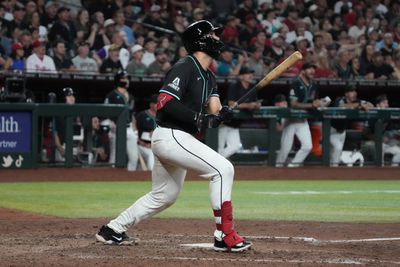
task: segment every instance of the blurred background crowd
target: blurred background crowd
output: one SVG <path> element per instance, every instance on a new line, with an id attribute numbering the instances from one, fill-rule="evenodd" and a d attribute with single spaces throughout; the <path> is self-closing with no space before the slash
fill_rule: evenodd
<path id="1" fill-rule="evenodd" d="M 219 76 L 237 76 L 241 66 L 253 68 L 256 77 L 264 75 L 295 50 L 301 51 L 306 61 L 317 65 L 315 78 L 352 79 L 400 79 L 400 55 L 399 51 L 400 31 L 400 1 L 380 0 L 354 1 L 304 0 L 227 0 L 221 1 L 199 0 L 97 0 L 46 1 L 4 0 L 0 6 L 0 69 L 9 71 L 107 73 L 123 68 L 131 75 L 148 75 L 163 76 L 173 63 L 186 54 L 179 35 L 192 22 L 203 18 L 226 28 L 221 37 L 227 45 L 220 57 L 213 65 L 213 71 Z M 291 77 L 299 74 L 302 62 L 288 71 L 284 76 Z"/>

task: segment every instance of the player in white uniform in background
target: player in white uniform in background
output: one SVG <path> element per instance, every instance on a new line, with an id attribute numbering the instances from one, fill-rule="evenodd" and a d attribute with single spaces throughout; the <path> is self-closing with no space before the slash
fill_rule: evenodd
<path id="1" fill-rule="evenodd" d="M 171 206 L 176 200 L 182 188 L 188 169 L 198 172 L 200 176 L 209 180 L 209 196 L 215 219 L 216 227 L 214 234 L 214 250 L 238 252 L 251 248 L 251 243 L 245 241 L 234 229 L 232 210 L 231 193 L 233 183 L 234 171 L 233 165 L 229 161 L 193 136 L 202 128 L 217 128 L 221 122 L 231 119 L 234 112 L 226 106 L 221 108 L 215 75 L 208 69 L 214 59 L 219 56 L 223 44 L 217 35 L 222 32 L 222 28 L 215 28 L 209 21 L 201 20 L 190 24 L 182 36 L 184 45 L 189 54 L 177 62 L 167 74 L 158 98 L 156 120 L 158 125 L 152 136 L 152 149 L 155 156 L 155 161 L 152 173 L 152 191 L 138 199 L 135 203 L 106 225 L 102 226 L 96 237 L 97 240 L 106 244 L 128 244 L 134 242 L 125 232 L 131 227 Z M 194 225 L 193 234 L 197 233 Z"/>
<path id="2" fill-rule="evenodd" d="M 240 137 L 239 126 L 241 121 L 233 119 L 232 121 L 224 123 L 219 127 L 218 132 L 218 152 L 225 157 L 228 158 L 237 152 L 242 148 L 242 145 Z M 251 88 L 251 84 L 254 77 L 254 70 L 247 67 L 242 67 L 239 72 L 239 77 L 237 83 L 231 85 L 228 90 L 227 97 L 228 105 L 231 107 L 236 106 L 236 100 L 240 99 Z M 257 96 L 253 95 L 244 102 L 238 106 L 239 109 L 248 110 L 253 110 L 261 108 L 261 103 L 257 100 Z"/>
<path id="3" fill-rule="evenodd" d="M 301 143 L 301 147 L 297 152 L 292 161 L 286 166 L 291 167 L 298 167 L 302 165 L 305 159 L 312 149 L 311 133 L 307 119 L 295 119 L 289 118 L 285 120 L 284 128 L 282 132 L 281 143 L 281 147 L 277 157 L 276 167 L 281 167 L 285 165 L 289 153 L 293 144 L 295 134 Z M 315 86 L 312 79 L 313 79 L 315 71 L 315 66 L 309 63 L 304 63 L 299 76 L 295 77 L 292 84 L 289 95 L 290 107 L 294 109 L 308 109 L 317 108 L 322 106 L 322 101 L 316 98 L 316 93 Z"/>

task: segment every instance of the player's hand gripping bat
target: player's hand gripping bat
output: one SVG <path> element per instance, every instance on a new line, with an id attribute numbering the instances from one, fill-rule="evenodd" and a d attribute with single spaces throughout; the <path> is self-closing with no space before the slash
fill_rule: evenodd
<path id="1" fill-rule="evenodd" d="M 281 63 L 270 72 L 261 80 L 244 95 L 239 99 L 236 101 L 236 105 L 231 108 L 236 108 L 238 105 L 242 103 L 259 90 L 265 87 L 272 81 L 277 78 L 295 64 L 303 58 L 301 53 L 298 51 L 293 52 L 288 58 Z"/>

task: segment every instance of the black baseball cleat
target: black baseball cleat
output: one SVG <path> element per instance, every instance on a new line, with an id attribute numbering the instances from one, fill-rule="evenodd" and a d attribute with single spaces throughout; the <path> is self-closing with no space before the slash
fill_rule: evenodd
<path id="1" fill-rule="evenodd" d="M 137 238 L 133 237 L 129 237 L 125 232 L 120 234 L 121 233 L 117 233 L 106 225 L 103 225 L 99 231 L 95 236 L 97 240 L 98 241 L 104 243 L 102 244 L 111 245 L 131 245 L 135 244 L 140 240 Z"/>
<path id="2" fill-rule="evenodd" d="M 214 251 L 221 252 L 241 252 L 246 251 L 251 249 L 251 247 L 252 243 L 250 242 L 244 241 L 230 248 L 229 248 L 223 240 L 219 240 L 216 238 L 214 238 Z"/>

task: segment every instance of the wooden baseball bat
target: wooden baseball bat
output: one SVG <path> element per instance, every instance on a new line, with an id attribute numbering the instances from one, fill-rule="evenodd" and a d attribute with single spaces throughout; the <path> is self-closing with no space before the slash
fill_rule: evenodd
<path id="1" fill-rule="evenodd" d="M 244 95 L 236 101 L 236 106 L 232 107 L 235 108 L 240 104 L 242 103 L 259 90 L 263 88 L 269 84 L 272 81 L 277 78 L 295 64 L 303 58 L 302 54 L 298 51 L 296 51 L 293 53 L 286 59 L 276 67 L 270 72 L 261 80 Z"/>

